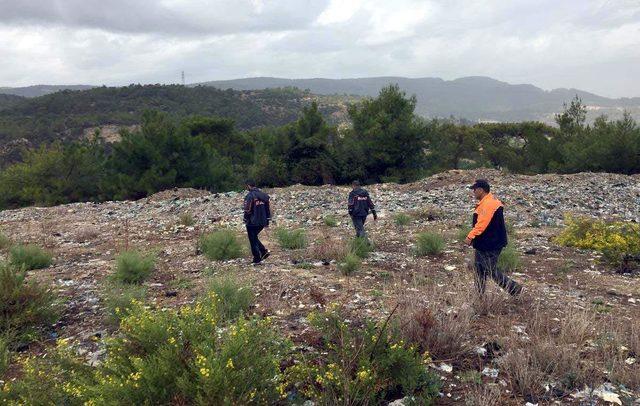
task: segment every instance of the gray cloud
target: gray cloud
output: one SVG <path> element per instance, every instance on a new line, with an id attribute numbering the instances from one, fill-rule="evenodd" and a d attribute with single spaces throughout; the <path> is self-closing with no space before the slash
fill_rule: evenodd
<path id="1" fill-rule="evenodd" d="M 484 75 L 515 83 L 530 83 L 545 88 L 574 87 L 608 96 L 640 96 L 640 83 L 635 79 L 640 53 L 640 5 L 637 1 L 573 0 L 483 0 L 395 0 L 267 1 L 203 1 L 199 0 L 129 1 L 0 1 L 0 51 L 3 56 L 0 85 L 10 86 L 38 83 L 62 83 L 125 84 L 133 82 L 154 83 L 175 83 L 184 69 L 190 82 L 262 75 L 289 77 L 358 77 L 384 75 L 436 76 L 448 79 L 473 75 Z"/>
<path id="2" fill-rule="evenodd" d="M 96 28 L 110 31 L 128 33 L 159 33 L 171 35 L 187 35 L 220 34 L 254 31 L 276 31 L 302 28 L 313 22 L 317 16 L 327 6 L 327 1 L 301 0 L 268 1 L 254 0 L 220 0 L 212 1 L 196 0 L 192 1 L 170 0 L 161 1 L 153 0 L 26 0 L 22 1 L 8 0 L 0 0 L 0 22 L 12 24 L 35 24 L 56 25 L 70 27 Z"/>

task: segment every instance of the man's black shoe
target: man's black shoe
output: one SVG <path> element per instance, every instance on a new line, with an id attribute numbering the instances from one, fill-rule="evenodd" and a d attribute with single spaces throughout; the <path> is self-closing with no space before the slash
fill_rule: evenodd
<path id="1" fill-rule="evenodd" d="M 266 252 L 262 254 L 261 261 L 264 260 L 270 256 L 271 252 L 268 250 L 266 251 L 264 251 Z"/>

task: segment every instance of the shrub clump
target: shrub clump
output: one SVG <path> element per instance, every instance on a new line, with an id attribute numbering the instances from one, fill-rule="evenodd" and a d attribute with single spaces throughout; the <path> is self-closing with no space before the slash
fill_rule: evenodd
<path id="1" fill-rule="evenodd" d="M 640 255 L 640 224 L 624 222 L 609 222 L 602 220 L 597 220 L 586 218 L 569 216 L 565 218 L 565 228 L 560 235 L 556 237 L 555 241 L 562 245 L 575 247 L 585 249 L 589 249 L 601 252 L 606 260 L 610 263 L 616 266 L 620 266 L 627 255 Z"/>
<path id="2" fill-rule="evenodd" d="M 223 320 L 233 320 L 241 316 L 246 313 L 253 303 L 254 299 L 254 294 L 250 286 L 240 283 L 237 279 L 227 276 L 219 276 L 212 279 L 210 285 L 210 290 L 216 294 L 218 302 L 217 305 L 220 316 Z"/>
<path id="3" fill-rule="evenodd" d="M 347 322 L 335 305 L 330 305 L 328 312 L 309 314 L 309 320 L 323 337 L 323 347 L 320 352 L 325 354 L 322 359 L 312 360 L 300 360 L 287 370 L 287 374 L 296 392 L 303 398 L 310 399 L 320 404 L 381 404 L 398 398 L 407 397 L 413 398 L 417 404 L 429 404 L 438 396 L 439 382 L 437 376 L 425 367 L 432 360 L 427 352 L 420 354 L 415 348 L 395 339 L 386 328 L 386 323 L 375 323 L 368 321 L 359 326 Z"/>
<path id="4" fill-rule="evenodd" d="M 2 233 L 0 233 L 0 249 L 5 249 L 9 248 L 12 244 L 12 240 Z"/>
<path id="5" fill-rule="evenodd" d="M 343 274 L 347 276 L 353 274 L 361 268 L 362 263 L 362 259 L 354 253 L 348 253 L 345 257 L 343 261 L 338 264 L 338 268 Z"/>
<path id="6" fill-rule="evenodd" d="M 353 254 L 362 259 L 367 258 L 372 251 L 373 251 L 373 247 L 370 241 L 364 237 L 356 237 L 350 241 L 349 246 L 349 252 Z"/>
<path id="7" fill-rule="evenodd" d="M 7 335 L 0 335 L 0 376 L 2 376 L 9 366 L 10 362 L 10 341 Z"/>
<path id="8" fill-rule="evenodd" d="M 144 301 L 146 294 L 146 288 L 139 285 L 119 285 L 110 286 L 104 297 L 107 310 L 107 321 L 113 325 L 119 325 L 120 321 L 130 313 L 134 303 L 139 303 Z"/>
<path id="9" fill-rule="evenodd" d="M 512 242 L 510 243 L 502 250 L 498 259 L 498 268 L 503 271 L 510 272 L 514 272 L 520 267 L 521 261 L 520 256 Z"/>
<path id="10" fill-rule="evenodd" d="M 333 215 L 328 215 L 323 218 L 323 222 L 326 226 L 331 227 L 335 227 L 338 225 L 338 221 L 336 217 Z"/>
<path id="11" fill-rule="evenodd" d="M 130 314 L 122 319 L 120 334 L 106 342 L 106 360 L 95 368 L 88 367 L 62 341 L 60 350 L 49 357 L 28 360 L 25 364 L 23 377 L 7 386 L 0 393 L 0 400 L 21 404 L 121 404 L 125 399 L 127 404 L 276 404 L 285 394 L 284 376 L 279 367 L 290 350 L 290 344 L 273 330 L 268 319 L 240 319 L 226 326 L 219 318 L 218 297 L 211 291 L 206 297 L 189 306 L 162 311 L 146 308 L 137 302 Z M 45 384 L 39 384 L 45 372 L 47 377 Z"/>
<path id="12" fill-rule="evenodd" d="M 394 217 L 394 221 L 396 225 L 401 227 L 409 224 L 412 218 L 408 214 L 404 213 L 397 213 Z"/>
<path id="13" fill-rule="evenodd" d="M 178 221 L 179 224 L 188 227 L 192 226 L 195 224 L 195 220 L 192 214 L 187 212 L 188 213 L 184 213 L 180 214 Z"/>
<path id="14" fill-rule="evenodd" d="M 146 280 L 151 273 L 155 265 L 156 257 L 152 254 L 143 254 L 137 251 L 125 251 L 118 255 L 116 259 L 116 269 L 113 278 L 117 281 L 122 283 L 139 284 Z"/>
<path id="15" fill-rule="evenodd" d="M 436 255 L 440 254 L 443 250 L 445 246 L 445 242 L 442 236 L 438 234 L 431 232 L 424 232 L 418 234 L 416 240 L 416 247 L 415 251 L 416 255 L 420 257 L 425 256 L 432 255 Z"/>
<path id="16" fill-rule="evenodd" d="M 55 295 L 35 281 L 26 282 L 26 273 L 24 269 L 18 269 L 6 263 L 0 263 L 0 331 L 7 334 L 2 338 L 13 341 L 30 341 L 36 338 L 37 328 L 50 325 L 58 318 L 58 307 L 55 299 Z"/>
<path id="17" fill-rule="evenodd" d="M 11 265 L 28 270 L 41 269 L 45 268 L 51 265 L 52 261 L 52 255 L 36 245 L 29 244 L 27 245 L 19 245 L 13 246 L 10 250 L 10 261 Z"/>
<path id="18" fill-rule="evenodd" d="M 230 230 L 219 230 L 205 235 L 200 238 L 199 247 L 206 257 L 211 260 L 227 260 L 241 257 L 243 253 L 242 247 L 238 241 L 235 233 Z"/>
<path id="19" fill-rule="evenodd" d="M 307 247 L 308 243 L 306 233 L 303 229 L 290 230 L 281 227 L 276 229 L 275 234 L 279 244 L 283 249 L 301 249 Z"/>

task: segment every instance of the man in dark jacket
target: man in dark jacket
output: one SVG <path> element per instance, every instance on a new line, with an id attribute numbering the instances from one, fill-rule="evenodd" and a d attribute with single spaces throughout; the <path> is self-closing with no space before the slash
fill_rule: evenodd
<path id="1" fill-rule="evenodd" d="M 475 253 L 476 285 L 479 293 L 483 294 L 485 290 L 486 280 L 489 275 L 501 287 L 514 296 L 521 293 L 522 287 L 499 270 L 497 265 L 499 256 L 502 250 L 507 244 L 507 236 L 502 203 L 491 194 L 489 183 L 483 179 L 478 179 L 470 188 L 478 201 L 473 217 L 473 228 L 466 238 L 465 243 L 474 247 Z"/>
<path id="2" fill-rule="evenodd" d="M 364 224 L 369 213 L 371 211 L 375 220 L 377 220 L 377 216 L 374 205 L 367 191 L 361 187 L 360 182 L 356 180 L 352 182 L 352 190 L 349 194 L 348 199 L 348 210 L 352 220 L 356 232 L 356 236 L 366 238 L 366 233 L 364 229 Z"/>
<path id="3" fill-rule="evenodd" d="M 246 225 L 247 232 L 253 258 L 253 265 L 259 264 L 270 255 L 270 251 L 266 249 L 257 236 L 264 228 L 269 226 L 271 216 L 269 196 L 255 186 L 255 182 L 248 180 L 245 185 L 249 193 L 245 196 L 244 203 L 244 221 Z"/>

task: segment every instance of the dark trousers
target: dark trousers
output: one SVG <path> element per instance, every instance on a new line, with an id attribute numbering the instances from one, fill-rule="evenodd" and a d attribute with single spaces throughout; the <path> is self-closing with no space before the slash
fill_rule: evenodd
<path id="1" fill-rule="evenodd" d="M 487 277 L 489 276 L 502 288 L 512 295 L 521 292 L 521 286 L 511 279 L 498 269 L 498 259 L 501 252 L 501 249 L 493 251 L 485 251 L 475 250 L 476 285 L 478 292 L 482 294 L 485 292 L 485 288 Z"/>
<path id="2" fill-rule="evenodd" d="M 255 226 L 247 225 L 246 228 L 250 246 L 253 257 L 253 262 L 259 262 L 267 251 L 263 244 L 260 241 L 258 237 L 259 233 L 263 230 L 264 226 Z"/>
<path id="3" fill-rule="evenodd" d="M 365 222 L 367 217 L 365 216 L 352 216 L 352 220 L 354 227 L 356 231 L 356 236 L 359 237 L 366 238 L 366 233 L 364 227 Z"/>

